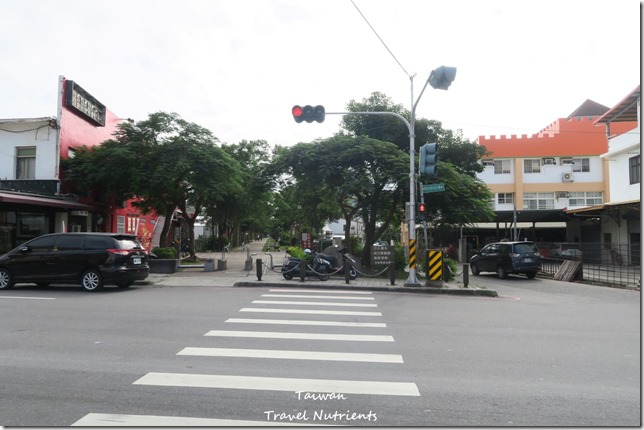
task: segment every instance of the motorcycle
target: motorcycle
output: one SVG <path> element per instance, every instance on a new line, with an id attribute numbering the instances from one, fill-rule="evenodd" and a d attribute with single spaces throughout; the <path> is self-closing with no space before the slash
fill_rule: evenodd
<path id="1" fill-rule="evenodd" d="M 314 251 L 306 252 L 311 254 L 312 260 L 310 265 L 305 261 L 306 266 L 305 277 L 317 276 L 320 280 L 325 281 L 329 279 L 331 271 L 331 265 L 327 260 L 320 258 L 318 254 Z M 303 259 L 289 256 L 287 261 L 282 267 L 281 271 L 284 278 L 290 280 L 296 277 L 301 277 L 300 265 Z"/>
<path id="2" fill-rule="evenodd" d="M 345 275 L 345 264 L 348 260 L 349 264 L 349 279 L 353 280 L 357 278 L 358 274 L 357 272 L 355 259 L 351 255 L 346 248 L 341 248 L 336 251 L 341 255 L 341 261 L 339 261 L 336 255 L 326 254 L 323 253 L 317 254 L 321 259 L 328 261 L 331 267 L 331 274 L 336 274 Z M 327 248 L 328 250 L 333 248 Z"/>

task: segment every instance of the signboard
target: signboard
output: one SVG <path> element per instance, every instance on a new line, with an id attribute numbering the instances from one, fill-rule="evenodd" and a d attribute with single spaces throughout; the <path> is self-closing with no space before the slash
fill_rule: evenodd
<path id="1" fill-rule="evenodd" d="M 395 255 L 394 250 L 392 246 L 375 246 L 375 245 L 371 247 L 371 265 L 389 265 L 394 263 L 394 259 Z"/>
<path id="2" fill-rule="evenodd" d="M 426 276 L 429 281 L 443 281 L 443 258 L 442 251 L 434 249 L 435 250 L 428 250 L 427 259 L 427 269 Z"/>
<path id="3" fill-rule="evenodd" d="M 301 245 L 302 249 L 311 249 L 312 247 L 312 237 L 311 233 L 302 233 L 301 240 Z"/>
<path id="4" fill-rule="evenodd" d="M 100 126 L 105 126 L 106 107 L 72 80 L 67 80 L 65 86 L 65 94 L 64 101 L 66 106 L 91 123 Z"/>
<path id="5" fill-rule="evenodd" d="M 431 184 L 423 185 L 423 192 L 425 193 L 440 192 L 444 192 L 445 190 L 445 185 L 442 183 L 438 183 L 434 184 Z"/>

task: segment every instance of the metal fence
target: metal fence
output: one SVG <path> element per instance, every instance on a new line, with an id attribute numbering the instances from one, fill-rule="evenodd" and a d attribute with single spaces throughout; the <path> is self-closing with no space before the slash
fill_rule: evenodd
<path id="1" fill-rule="evenodd" d="M 610 245 L 595 243 L 579 244 L 579 252 L 571 252 L 568 256 L 548 257 L 543 257 L 541 273 L 553 277 L 565 259 L 573 259 L 581 262 L 581 272 L 576 279 L 594 283 L 609 285 L 639 287 L 641 278 L 641 250 L 639 246 L 622 245 L 614 244 Z"/>

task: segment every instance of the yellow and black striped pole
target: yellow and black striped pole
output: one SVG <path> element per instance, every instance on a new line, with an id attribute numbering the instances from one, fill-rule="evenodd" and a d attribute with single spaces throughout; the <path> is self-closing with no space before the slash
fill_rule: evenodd
<path id="1" fill-rule="evenodd" d="M 409 254 L 409 266 L 410 270 L 415 270 L 416 268 L 416 240 L 414 239 L 410 239 Z"/>
<path id="2" fill-rule="evenodd" d="M 426 273 L 428 284 L 441 284 L 442 287 L 443 275 L 443 254 L 442 250 L 432 249 L 427 251 L 427 271 Z"/>

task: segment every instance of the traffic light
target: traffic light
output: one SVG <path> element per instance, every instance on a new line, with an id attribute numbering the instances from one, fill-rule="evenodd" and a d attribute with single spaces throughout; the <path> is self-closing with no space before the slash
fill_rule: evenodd
<path id="1" fill-rule="evenodd" d="M 421 176 L 432 177 L 436 176 L 437 172 L 437 166 L 438 158 L 437 154 L 438 144 L 436 143 L 428 143 L 420 147 L 419 164 L 419 173 Z"/>
<path id="2" fill-rule="evenodd" d="M 303 121 L 310 123 L 314 121 L 320 123 L 324 122 L 325 118 L 325 110 L 324 106 L 318 105 L 314 107 L 310 105 L 301 106 L 296 104 L 292 109 L 292 114 L 294 119 L 297 123 L 301 123 Z"/>
<path id="3" fill-rule="evenodd" d="M 447 90 L 452 82 L 454 81 L 457 69 L 454 67 L 441 66 L 431 72 L 428 82 L 434 89 L 438 89 Z"/>
<path id="4" fill-rule="evenodd" d="M 426 204 L 424 203 L 418 203 L 417 206 L 417 211 L 416 218 L 421 221 L 424 221 L 426 217 Z"/>

